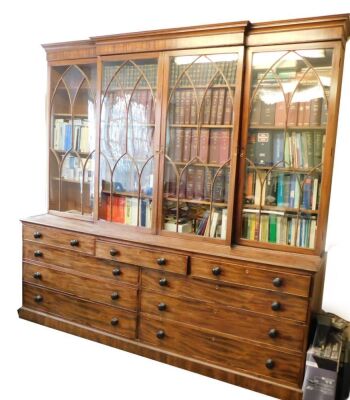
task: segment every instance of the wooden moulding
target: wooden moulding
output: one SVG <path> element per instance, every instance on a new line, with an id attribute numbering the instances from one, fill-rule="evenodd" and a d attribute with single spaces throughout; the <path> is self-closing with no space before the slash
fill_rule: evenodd
<path id="1" fill-rule="evenodd" d="M 90 328 L 50 315 L 24 307 L 18 310 L 19 317 L 26 320 L 69 333 L 110 346 L 174 366 L 194 372 L 235 385 L 281 399 L 298 400 L 302 400 L 302 392 L 299 388 L 278 383 L 262 378 L 216 366 L 207 362 L 199 361 L 192 358 L 177 355 L 168 351 L 158 349 L 152 346 L 132 340 L 116 336 Z"/>
<path id="2" fill-rule="evenodd" d="M 304 43 L 307 36 L 309 42 L 337 40 L 341 40 L 344 45 L 350 33 L 349 14 L 327 16 L 257 23 L 251 23 L 247 21 L 204 25 L 189 27 L 155 30 L 94 37 L 86 40 L 47 44 L 42 45 L 46 52 L 48 61 L 69 60 L 115 54 L 173 50 L 215 47 L 221 46 L 248 45 L 246 46 L 297 43 Z"/>

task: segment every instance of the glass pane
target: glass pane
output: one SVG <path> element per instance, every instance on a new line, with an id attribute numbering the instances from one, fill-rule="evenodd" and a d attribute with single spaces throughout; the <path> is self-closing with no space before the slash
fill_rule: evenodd
<path id="1" fill-rule="evenodd" d="M 52 93 L 51 104 L 50 160 L 50 209 L 80 214 L 92 215 L 94 196 L 93 188 L 95 136 L 95 101 L 96 65 L 92 64 L 78 65 L 52 67 L 51 74 L 52 79 L 51 84 Z"/>
<path id="2" fill-rule="evenodd" d="M 190 233 L 195 235 L 226 239 L 227 213 L 230 174 L 231 144 L 233 132 L 236 70 L 238 57 L 236 53 L 221 54 L 190 56 L 178 56 L 170 58 L 170 67 L 167 121 L 165 167 L 164 174 L 163 229 L 180 233 Z"/>
<path id="3" fill-rule="evenodd" d="M 134 60 L 107 62 L 103 64 L 101 126 L 100 189 L 99 215 L 101 219 L 136 226 L 150 228 L 152 223 L 152 211 L 154 164 L 154 139 L 157 75 L 158 61 L 154 59 L 145 59 L 143 60 Z"/>
<path id="4" fill-rule="evenodd" d="M 242 237 L 250 240 L 309 248 L 314 248 L 315 244 L 323 167 L 323 158 L 326 132 L 328 99 L 331 82 L 332 50 L 326 49 L 257 53 L 253 54 L 249 127 L 246 150 L 246 164 L 243 206 Z"/>

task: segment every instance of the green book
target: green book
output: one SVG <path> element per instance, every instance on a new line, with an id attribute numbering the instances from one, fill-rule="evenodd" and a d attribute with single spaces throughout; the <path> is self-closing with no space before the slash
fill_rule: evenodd
<path id="1" fill-rule="evenodd" d="M 319 165 L 322 161 L 323 152 L 323 148 L 324 132 L 322 131 L 318 131 L 314 132 L 314 165 L 315 167 Z"/>
<path id="2" fill-rule="evenodd" d="M 269 242 L 272 243 L 276 243 L 277 233 L 277 216 L 275 215 L 270 215 L 269 220 Z"/>

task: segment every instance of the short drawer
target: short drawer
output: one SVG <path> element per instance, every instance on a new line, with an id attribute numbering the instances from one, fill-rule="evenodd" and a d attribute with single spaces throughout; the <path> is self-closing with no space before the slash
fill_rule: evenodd
<path id="1" fill-rule="evenodd" d="M 23 306 L 47 313 L 52 314 L 71 321 L 88 327 L 93 328 L 129 338 L 135 338 L 136 334 L 136 313 L 127 311 L 113 307 L 99 304 L 84 300 L 78 299 L 68 295 L 59 293 L 46 289 L 24 283 L 23 288 Z"/>
<path id="2" fill-rule="evenodd" d="M 303 322 L 307 321 L 309 304 L 308 299 L 276 292 L 240 286 L 235 286 L 219 282 L 215 283 L 209 281 L 194 279 L 190 277 L 182 277 L 174 274 L 142 269 L 142 287 L 146 289 L 154 290 L 167 295 L 197 299 L 215 304 L 225 305 L 236 308 L 255 312 L 276 317 L 280 317 Z"/>
<path id="3" fill-rule="evenodd" d="M 285 322 L 279 319 L 257 315 L 228 307 L 220 306 L 192 299 L 183 299 L 171 297 L 160 293 L 143 290 L 141 294 L 141 312 L 151 314 L 163 319 L 176 321 L 191 324 L 201 328 L 206 328 L 212 330 L 271 345 L 290 349 L 301 352 L 303 348 L 306 326 L 298 324 Z"/>
<path id="4" fill-rule="evenodd" d="M 56 246 L 70 249 L 79 252 L 90 254 L 94 254 L 95 246 L 95 237 L 76 232 L 67 231 L 38 225 L 33 225 L 23 224 L 23 239 Z"/>
<path id="5" fill-rule="evenodd" d="M 288 273 L 281 271 L 270 270 L 264 267 L 254 267 L 233 263 L 228 263 L 216 260 L 211 260 L 198 257 L 191 259 L 191 276 L 209 279 L 218 282 L 227 282 L 254 287 L 277 291 L 283 293 L 287 293 L 309 298 L 311 280 L 310 276 Z"/>
<path id="6" fill-rule="evenodd" d="M 119 243 L 100 241 L 96 241 L 96 256 L 102 258 L 116 260 L 120 262 L 130 263 L 136 265 L 155 269 L 169 271 L 185 275 L 187 274 L 188 256 L 173 253 L 166 251 L 158 251 L 123 245 Z"/>
<path id="7" fill-rule="evenodd" d="M 33 260 L 36 262 L 42 262 L 48 264 L 55 265 L 92 275 L 98 277 L 110 279 L 117 282 L 121 282 L 134 285 L 138 284 L 139 268 L 134 266 L 129 265 L 110 260 L 105 260 L 81 254 L 74 251 L 60 249 L 53 247 L 27 241 L 24 241 L 23 246 L 23 258 L 27 260 Z"/>
<path id="8" fill-rule="evenodd" d="M 23 263 L 23 281 L 48 288 L 57 290 L 89 300 L 99 302 L 113 306 L 136 310 L 137 306 L 137 289 L 135 288 L 105 280 L 101 280 L 93 279 L 87 276 L 83 276 L 74 274 L 70 274 L 65 271 L 27 263 Z"/>
<path id="9" fill-rule="evenodd" d="M 214 332 L 193 327 L 189 325 L 171 321 L 161 320 L 149 317 L 142 314 L 140 328 L 140 341 L 150 344 L 166 351 L 174 352 L 184 356 L 205 361 L 226 368 L 234 370 L 237 369 L 284 381 L 295 384 L 299 384 L 302 368 L 302 357 L 275 349 L 271 349 L 234 339 L 225 335 L 220 335 Z"/>

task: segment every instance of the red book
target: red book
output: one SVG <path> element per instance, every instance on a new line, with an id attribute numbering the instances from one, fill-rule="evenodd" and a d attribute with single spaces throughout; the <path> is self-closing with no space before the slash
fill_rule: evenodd
<path id="1" fill-rule="evenodd" d="M 203 97 L 205 90 L 202 90 L 198 91 L 200 102 L 204 102 L 203 103 L 201 107 L 201 115 L 202 123 L 206 125 L 210 123 L 210 119 L 212 98 L 212 93 L 211 89 L 208 89 L 203 100 Z"/>
<path id="2" fill-rule="evenodd" d="M 230 157 L 230 131 L 228 130 L 223 130 L 220 132 L 219 143 L 219 164 L 221 165 L 225 163 Z"/>
<path id="3" fill-rule="evenodd" d="M 303 122 L 303 126 L 310 126 L 310 120 L 311 104 L 309 100 L 308 102 L 304 102 L 304 113 Z"/>
<path id="4" fill-rule="evenodd" d="M 218 102 L 217 106 L 216 123 L 218 125 L 222 125 L 223 123 L 224 112 L 225 102 L 226 90 L 223 88 L 222 88 L 218 90 Z"/>
<path id="5" fill-rule="evenodd" d="M 113 196 L 112 213 L 112 221 L 120 223 L 124 223 L 125 221 L 125 200 L 126 200 L 124 196 Z"/>
<path id="6" fill-rule="evenodd" d="M 209 152 L 209 164 L 219 164 L 219 153 L 220 139 L 220 135 L 221 131 L 217 129 L 212 129 L 210 133 Z"/>
<path id="7" fill-rule="evenodd" d="M 254 96 L 256 97 L 254 98 L 251 106 L 250 117 L 250 125 L 252 126 L 256 126 L 260 125 L 261 111 L 261 105 L 262 103 L 258 96 Z"/>
<path id="8" fill-rule="evenodd" d="M 192 90 L 185 90 L 183 91 L 184 101 L 184 124 L 190 124 L 190 120 L 191 104 L 191 98 Z"/>
<path id="9" fill-rule="evenodd" d="M 292 102 L 290 105 L 289 109 L 288 118 L 288 126 L 295 126 L 297 125 L 298 117 L 298 113 L 299 107 L 298 102 Z"/>
<path id="10" fill-rule="evenodd" d="M 275 126 L 278 127 L 284 127 L 285 125 L 286 115 L 285 106 L 285 102 L 283 101 L 276 103 L 275 120 Z"/>
<path id="11" fill-rule="evenodd" d="M 197 131 L 197 129 L 192 129 L 191 132 L 191 145 L 190 158 L 191 160 L 199 154 L 199 147 L 198 149 L 199 141 L 199 135 Z"/>
<path id="12" fill-rule="evenodd" d="M 231 93 L 233 96 L 233 93 L 232 92 L 228 92 L 226 93 L 225 104 L 223 120 L 223 124 L 226 125 L 232 125 L 233 123 L 233 106 L 232 102 Z"/>
<path id="13" fill-rule="evenodd" d="M 184 124 L 185 120 L 185 100 L 186 102 L 185 94 L 186 96 L 186 91 L 182 90 L 180 92 L 180 96 L 179 113 L 179 124 Z"/>
<path id="14" fill-rule="evenodd" d="M 186 198 L 189 199 L 193 199 L 194 195 L 194 193 L 195 167 L 193 166 L 189 166 L 187 170 L 186 190 Z"/>
<path id="15" fill-rule="evenodd" d="M 208 161 L 209 147 L 209 129 L 204 129 L 204 128 L 200 130 L 199 156 L 200 160 L 204 163 L 207 163 Z"/>
<path id="16" fill-rule="evenodd" d="M 180 128 L 176 129 L 175 130 L 175 142 L 174 161 L 177 162 L 181 162 L 182 160 L 183 153 L 184 137 L 184 129 Z"/>
<path id="17" fill-rule="evenodd" d="M 192 132 L 191 128 L 185 128 L 184 133 L 183 152 L 182 156 L 182 160 L 183 162 L 187 162 L 190 161 L 191 157 L 191 140 Z"/>
<path id="18" fill-rule="evenodd" d="M 191 92 L 191 96 L 190 113 L 190 124 L 194 125 L 197 124 L 197 103 L 196 96 L 194 92 Z"/>
<path id="19" fill-rule="evenodd" d="M 219 98 L 219 89 L 213 89 L 212 94 L 212 98 L 210 116 L 210 123 L 211 125 L 215 125 L 216 123 L 218 108 Z"/>
<path id="20" fill-rule="evenodd" d="M 305 106 L 305 102 L 299 102 L 298 110 L 297 125 L 299 127 L 304 125 L 304 120 Z"/>
<path id="21" fill-rule="evenodd" d="M 197 199 L 202 200 L 204 195 L 204 185 L 205 171 L 204 167 L 197 167 L 195 168 L 194 177 L 194 198 Z"/>
<path id="22" fill-rule="evenodd" d="M 99 211 L 99 215 L 100 219 L 107 220 L 107 221 L 110 220 L 110 204 L 109 202 L 110 196 L 103 194 L 102 193 L 101 204 Z"/>

